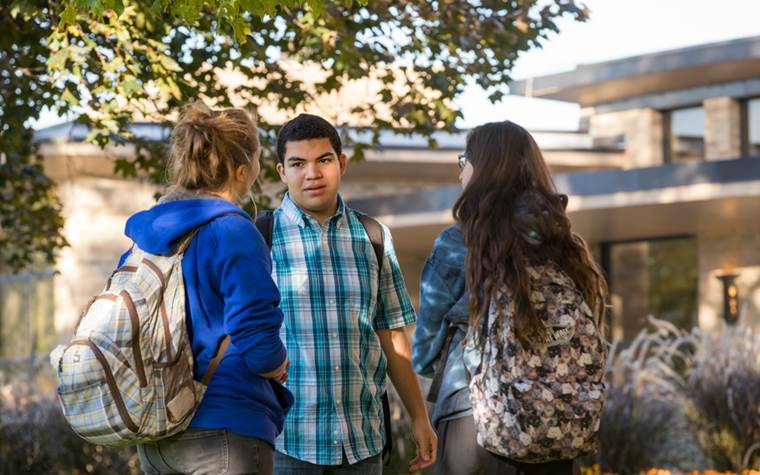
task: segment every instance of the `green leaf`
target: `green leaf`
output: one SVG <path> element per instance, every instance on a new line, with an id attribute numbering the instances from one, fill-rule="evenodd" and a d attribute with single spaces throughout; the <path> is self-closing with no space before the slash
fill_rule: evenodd
<path id="1" fill-rule="evenodd" d="M 67 48 L 63 48 L 48 58 L 47 63 L 47 67 L 52 71 L 56 71 L 61 70 L 65 68 L 66 62 L 69 58 L 70 54 L 70 50 Z"/>
<path id="2" fill-rule="evenodd" d="M 90 13 L 96 17 L 100 17 L 103 15 L 104 7 L 103 3 L 99 0 L 88 0 L 89 7 Z"/>
<path id="3" fill-rule="evenodd" d="M 277 10 L 276 9 L 278 2 L 277 0 L 261 0 L 261 3 L 263 11 L 268 15 L 272 16 L 276 15 Z"/>
<path id="4" fill-rule="evenodd" d="M 66 88 L 62 94 L 61 99 L 67 103 L 72 106 L 75 106 L 79 104 L 79 100 L 70 92 L 68 88 Z"/>
<path id="5" fill-rule="evenodd" d="M 138 93 L 142 90 L 142 86 L 137 80 L 133 79 L 128 79 L 121 82 L 120 86 L 123 91 L 125 96 L 130 96 L 134 94 Z"/>
<path id="6" fill-rule="evenodd" d="M 322 0 L 307 0 L 307 4 L 313 13 L 315 17 L 321 17 L 322 13 L 324 9 L 324 5 Z"/>
<path id="7" fill-rule="evenodd" d="M 122 0 L 102 0 L 103 7 L 108 10 L 109 9 L 114 11 L 117 15 L 121 15 L 124 12 L 125 8 L 124 4 Z"/>
<path id="8" fill-rule="evenodd" d="M 245 43 L 251 34 L 251 29 L 249 23 L 245 21 L 243 17 L 237 17 L 232 23 L 234 33 L 236 40 L 240 43 Z"/>
<path id="9" fill-rule="evenodd" d="M 76 23 L 77 11 L 73 4 L 69 3 L 63 11 L 60 16 L 59 28 L 64 29 L 68 25 L 73 25 Z"/>

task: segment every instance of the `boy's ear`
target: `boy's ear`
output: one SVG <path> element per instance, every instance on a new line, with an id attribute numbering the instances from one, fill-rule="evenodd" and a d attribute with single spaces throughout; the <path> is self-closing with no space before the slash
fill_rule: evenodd
<path id="1" fill-rule="evenodd" d="M 285 168 L 283 164 L 284 163 L 278 162 L 276 165 L 276 169 L 279 175 L 282 182 L 287 185 L 287 183 L 285 173 Z"/>
<path id="2" fill-rule="evenodd" d="M 348 158 L 346 154 L 345 153 L 341 153 L 338 157 L 338 159 L 341 171 L 341 176 L 345 174 L 348 164 Z"/>

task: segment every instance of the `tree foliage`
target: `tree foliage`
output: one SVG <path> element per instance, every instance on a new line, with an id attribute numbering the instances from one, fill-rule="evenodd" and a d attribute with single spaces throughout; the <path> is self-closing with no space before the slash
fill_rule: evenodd
<path id="1" fill-rule="evenodd" d="M 321 94 L 339 91 L 352 81 L 371 78 L 377 91 L 350 111 L 357 122 L 368 126 L 367 140 L 353 142 L 354 158 L 361 158 L 364 150 L 377 142 L 382 129 L 430 135 L 437 130 L 452 130 L 459 115 L 452 102 L 470 79 L 489 91 L 491 100 L 500 99 L 517 55 L 540 44 L 541 39 L 558 30 L 556 19 L 566 16 L 583 21 L 588 14 L 581 3 L 570 0 L 347 0 L 326 2 L 315 0 L 17 0 L 0 4 L 0 26 L 3 30 L 0 54 L 2 122 L 0 146 L 5 162 L 0 181 L 2 194 L 22 194 L 13 177 L 30 164 L 34 150 L 29 125 L 45 107 L 75 116 L 77 121 L 90 126 L 89 141 L 102 145 L 131 142 L 137 146 L 134 158 L 116 161 L 116 170 L 126 177 L 145 172 L 156 180 L 161 177 L 163 146 L 136 136 L 128 126 L 137 118 L 170 125 L 175 112 L 186 102 L 200 97 L 218 108 L 242 104 L 256 112 L 266 103 L 289 116 L 309 106 Z M 0 247 L 19 243 L 11 239 L 23 216 L 46 233 L 24 244 L 11 264 L 15 270 L 29 263 L 40 250 L 52 259 L 54 250 L 65 243 L 60 233 L 60 206 L 42 183 L 35 196 L 48 196 L 36 204 L 46 212 L 35 214 L 25 211 L 14 214 L 4 205 L 0 233 Z M 276 124 L 268 123 L 266 115 L 259 114 L 264 150 L 270 150 Z M 306 65 L 310 68 L 309 82 L 292 74 L 286 64 Z M 271 153 L 263 159 L 264 179 L 275 179 Z M 224 83 L 219 77 L 234 74 L 244 80 Z M 33 175 L 45 183 L 41 169 L 34 167 Z"/>

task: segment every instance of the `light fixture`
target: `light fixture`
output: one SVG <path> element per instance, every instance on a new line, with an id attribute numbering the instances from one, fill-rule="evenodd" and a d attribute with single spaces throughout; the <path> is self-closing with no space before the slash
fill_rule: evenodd
<path id="1" fill-rule="evenodd" d="M 730 272 L 725 272 L 718 275 L 717 279 L 721 281 L 723 285 L 723 316 L 727 324 L 732 325 L 737 322 L 739 314 L 739 303 L 738 288 L 736 283 L 736 279 L 739 274 Z"/>

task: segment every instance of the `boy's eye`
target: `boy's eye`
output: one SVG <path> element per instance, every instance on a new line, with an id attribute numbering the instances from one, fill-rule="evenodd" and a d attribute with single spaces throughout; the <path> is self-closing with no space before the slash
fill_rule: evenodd
<path id="1" fill-rule="evenodd" d="M 326 157 L 328 158 L 324 158 L 320 159 L 320 162 L 323 163 L 328 163 L 332 161 L 332 158 L 330 157 Z"/>

